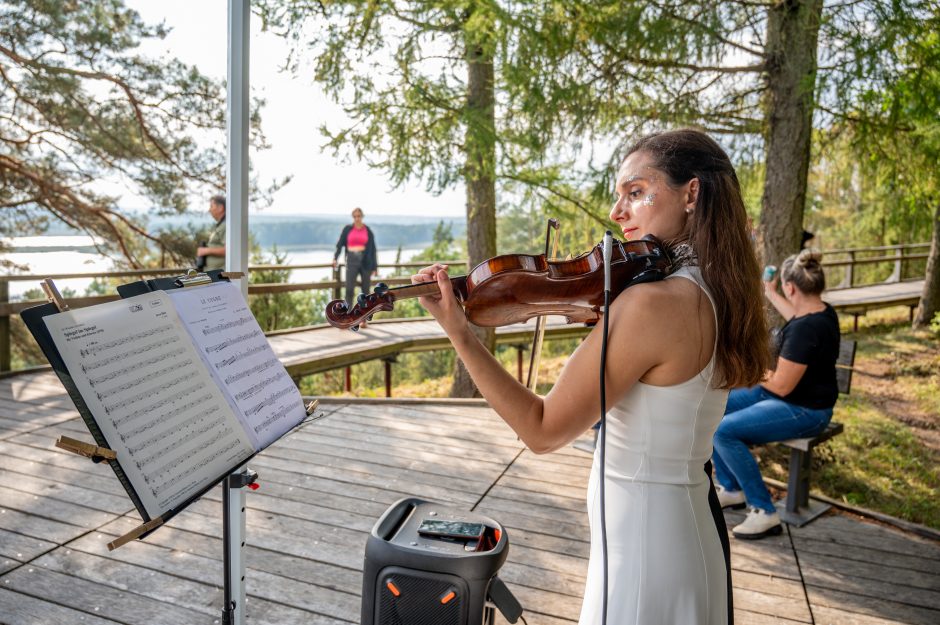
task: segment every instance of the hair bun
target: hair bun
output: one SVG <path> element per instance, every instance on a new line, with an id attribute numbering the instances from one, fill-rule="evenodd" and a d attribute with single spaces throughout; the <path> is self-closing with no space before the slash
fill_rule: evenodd
<path id="1" fill-rule="evenodd" d="M 821 265 L 823 254 L 819 249 L 813 248 L 808 248 L 800 251 L 797 258 L 797 262 L 800 266 L 807 267 L 815 265 Z"/>

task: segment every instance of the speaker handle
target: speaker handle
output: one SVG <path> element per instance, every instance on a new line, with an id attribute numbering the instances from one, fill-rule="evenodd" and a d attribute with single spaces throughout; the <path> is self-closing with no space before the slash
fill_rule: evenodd
<path id="1" fill-rule="evenodd" d="M 510 590 L 498 576 L 494 576 L 491 581 L 488 591 L 488 597 L 499 610 L 509 623 L 513 624 L 517 622 L 523 611 L 522 606 L 514 596 Z"/>

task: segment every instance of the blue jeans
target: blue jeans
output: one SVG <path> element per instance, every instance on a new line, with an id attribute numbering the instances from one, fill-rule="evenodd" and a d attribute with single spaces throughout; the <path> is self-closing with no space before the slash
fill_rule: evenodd
<path id="1" fill-rule="evenodd" d="M 771 512 L 775 510 L 770 494 L 764 485 L 757 463 L 747 447 L 752 445 L 817 435 L 825 429 L 832 417 L 832 409 L 812 409 L 785 402 L 759 386 L 748 388 L 735 389 L 730 392 L 724 417 L 715 434 L 713 459 L 716 479 L 721 486 L 730 491 L 743 491 L 748 505 Z"/>

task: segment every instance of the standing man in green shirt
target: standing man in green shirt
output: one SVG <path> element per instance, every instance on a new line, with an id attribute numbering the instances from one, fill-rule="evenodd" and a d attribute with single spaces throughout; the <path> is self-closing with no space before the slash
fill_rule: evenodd
<path id="1" fill-rule="evenodd" d="M 210 198 L 209 212 L 217 223 L 205 243 L 197 248 L 197 257 L 204 257 L 204 270 L 225 269 L 225 252 L 226 228 L 225 224 L 226 198 L 222 195 L 217 195 Z"/>

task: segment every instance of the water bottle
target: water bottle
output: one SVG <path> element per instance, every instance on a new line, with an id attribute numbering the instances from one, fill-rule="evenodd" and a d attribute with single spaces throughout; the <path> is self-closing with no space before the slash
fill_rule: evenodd
<path id="1" fill-rule="evenodd" d="M 764 267 L 762 278 L 763 282 L 769 282 L 773 280 L 777 272 L 777 267 L 772 265 L 768 265 Z"/>

